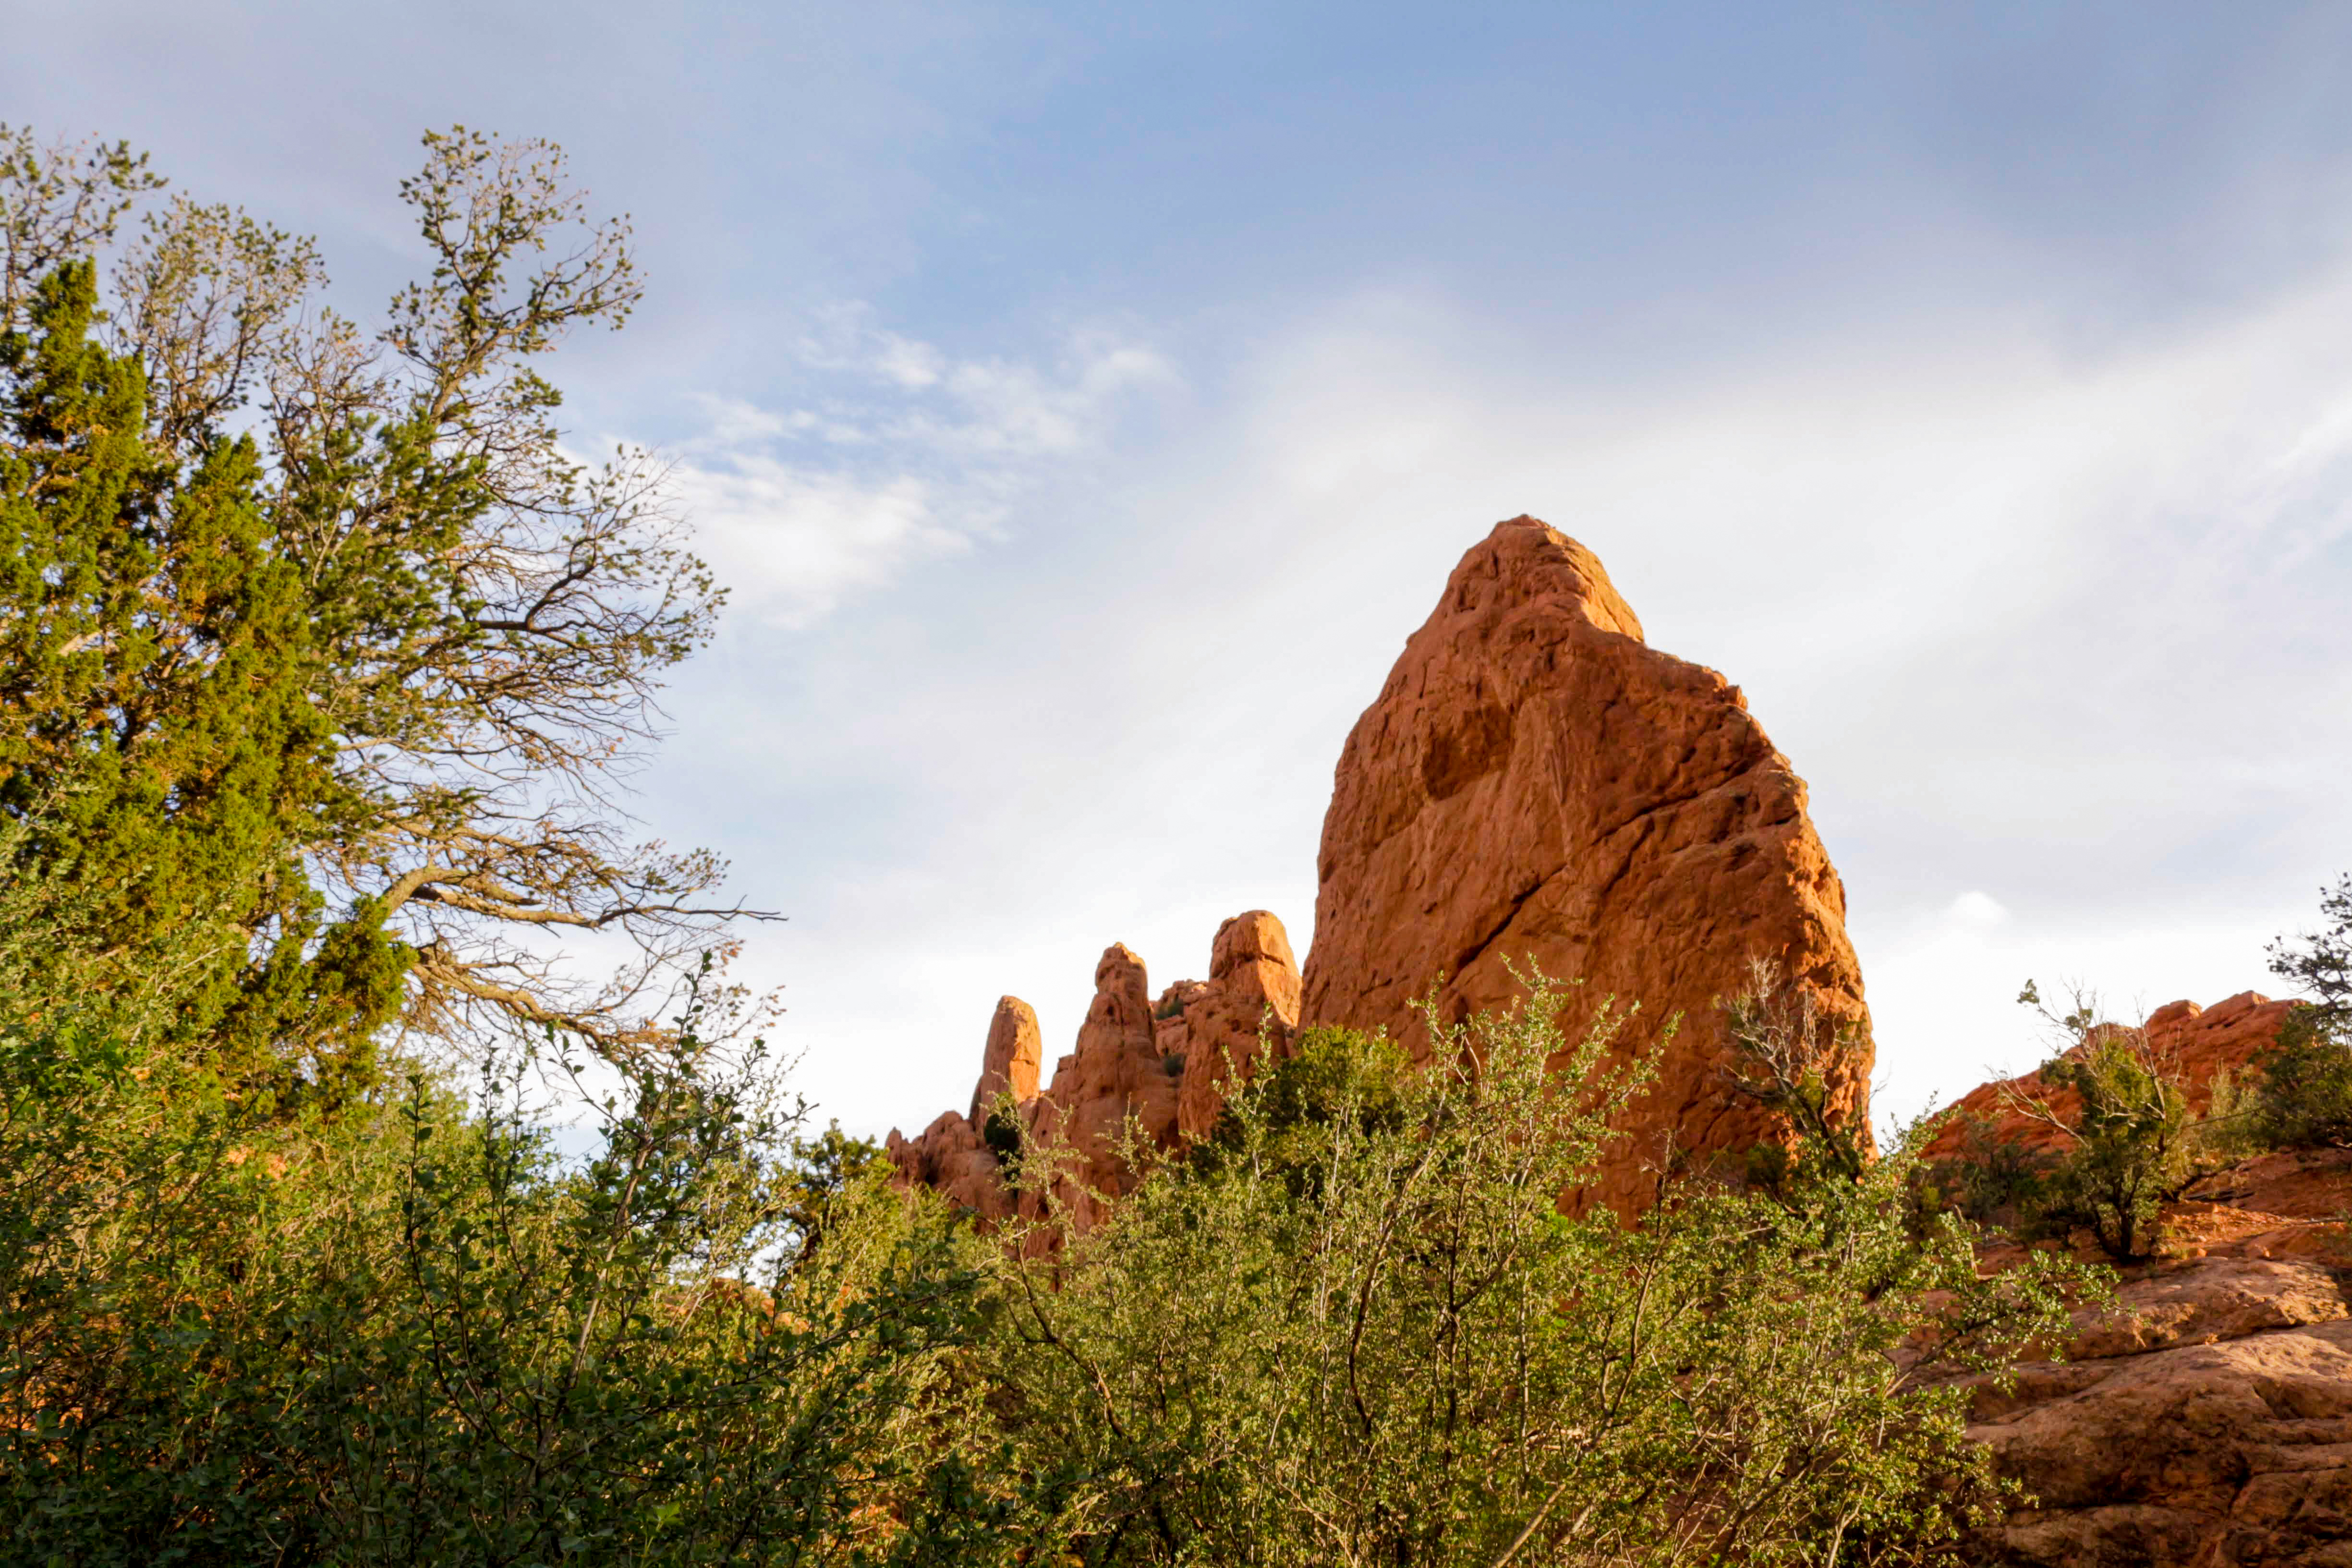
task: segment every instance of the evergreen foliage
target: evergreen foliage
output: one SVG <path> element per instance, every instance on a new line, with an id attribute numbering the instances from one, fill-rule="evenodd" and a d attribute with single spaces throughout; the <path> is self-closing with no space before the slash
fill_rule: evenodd
<path id="1" fill-rule="evenodd" d="M 2327 922 L 2320 932 L 2280 941 L 2272 947 L 2272 970 L 2304 991 L 2308 1000 L 2291 1016 L 2273 1050 L 2263 1058 L 2249 1108 L 2258 1139 L 2273 1146 L 2352 1148 L 2352 876 L 2323 893 L 2322 912 Z"/>
<path id="2" fill-rule="evenodd" d="M 2106 1253 L 2121 1263 L 2152 1257 L 2160 1244 L 2160 1207 L 2223 1163 L 2236 1141 L 2229 1083 L 2217 1081 L 2215 1115 L 2200 1116 L 2191 1111 L 2185 1078 L 2142 1028 L 2100 1022 L 2095 1000 L 2079 994 L 2065 1014 L 2052 1013 L 2029 980 L 2018 1000 L 2039 1010 L 2067 1046 L 2037 1068 L 2042 1092 L 2008 1094 L 2008 1108 L 2063 1133 L 2068 1146 L 2045 1170 L 2035 1172 L 2025 1231 L 2030 1235 L 2062 1235 L 2085 1227 Z"/>
<path id="3" fill-rule="evenodd" d="M 277 1096 L 344 1096 L 366 1081 L 387 1020 L 457 1041 L 552 1026 L 619 1055 L 659 1040 L 659 1014 L 698 953 L 728 948 L 716 858 L 627 843 L 609 790 L 650 731 L 655 683 L 708 637 L 721 595 L 661 508 L 656 472 L 630 453 L 592 471 L 563 454 L 552 418 L 561 398 L 536 366 L 573 329 L 624 321 L 637 295 L 624 224 L 589 225 L 553 148 L 460 132 L 427 136 L 425 169 L 402 187 L 434 265 L 397 297 L 375 342 L 311 300 L 324 278 L 311 246 L 229 210 L 177 201 L 151 216 L 103 288 L 94 255 L 154 180 L 122 149 L 49 149 L 0 127 L 0 231 L 7 236 L 5 312 L 0 314 L 0 810 L 42 825 L 20 847 L 36 868 L 107 889 L 75 941 L 135 969 L 156 942 L 211 954 L 184 1025 Z M 567 973 L 543 938 L 565 931 L 625 932 L 638 956 L 599 984 Z"/>

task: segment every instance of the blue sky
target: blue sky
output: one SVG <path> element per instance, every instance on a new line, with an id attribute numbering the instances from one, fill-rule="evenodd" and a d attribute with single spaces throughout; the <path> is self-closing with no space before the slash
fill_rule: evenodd
<path id="1" fill-rule="evenodd" d="M 1661 647 L 1726 670 L 1812 786 L 1816 819 L 1845 879 L 1878 1025 L 1883 1105 L 1901 1111 L 2034 1058 L 2017 984 L 2080 978 L 2124 1010 L 2264 985 L 2262 950 L 2352 855 L 2352 14 L 2323 5 L 635 6 L 7 5 L 0 119 L 133 139 L 185 189 L 320 235 L 341 308 L 365 320 L 418 260 L 394 192 L 423 129 L 456 121 L 562 141 L 601 205 L 633 213 L 652 294 L 625 333 L 572 344 L 559 363 L 579 441 L 657 443 L 737 599 L 723 642 L 678 682 L 670 744 L 642 782 L 649 827 L 730 855 L 743 893 L 792 917 L 754 940 L 751 970 L 784 986 L 803 1087 L 859 1131 L 919 1123 L 966 1097 L 995 996 L 1024 994 L 1066 1050 L 1101 947 L 1126 940 L 1162 981 L 1202 972 L 1217 920 L 1261 905 L 1309 934 L 1317 834 L 1340 741 L 1460 553 L 1501 516 L 1535 511 L 1597 550 Z"/>

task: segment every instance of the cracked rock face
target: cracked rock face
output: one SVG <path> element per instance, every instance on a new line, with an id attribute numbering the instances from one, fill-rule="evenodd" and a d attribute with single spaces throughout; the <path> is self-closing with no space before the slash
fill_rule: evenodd
<path id="1" fill-rule="evenodd" d="M 2025 1362 L 2001 1380 L 1980 1376 L 1958 1380 L 1971 1396 L 1970 1438 L 1990 1449 L 1997 1469 L 2026 1486 L 2035 1500 L 1979 1535 L 1969 1560 L 2025 1568 L 2233 1564 L 2305 1568 L 2352 1564 L 2352 1240 L 2341 1217 L 2352 1205 L 2352 1154 L 2332 1150 L 2265 1154 L 2203 1183 L 2201 1199 L 2167 1207 L 2168 1256 L 2127 1271 L 2110 1310 L 2080 1311 L 2066 1362 Z"/>
<path id="2" fill-rule="evenodd" d="M 1433 986 L 1445 1019 L 1504 1006 L 1522 993 L 1507 964 L 1585 981 L 1584 998 L 1642 1005 L 1621 1045 L 1657 1048 L 1655 1086 L 1620 1119 L 1631 1137 L 1595 1191 L 1577 1196 L 1636 1209 L 1655 1188 L 1648 1167 L 1673 1151 L 1697 1156 L 1744 1148 L 1769 1135 L 1768 1121 L 1723 1086 L 1727 1051 L 1715 1004 L 1742 987 L 1752 957 L 1774 961 L 1851 1033 L 1829 1077 L 1833 1109 L 1862 1121 L 1873 1054 L 1859 965 L 1843 929 L 1844 891 L 1805 812 L 1805 788 L 1723 676 L 1646 647 L 1640 624 L 1591 552 L 1532 517 L 1508 520 L 1468 552 L 1345 745 L 1322 835 L 1314 942 L 1303 974 L 1305 1023 L 1383 1027 L 1423 1057 L 1429 1034 L 1409 1005 Z"/>

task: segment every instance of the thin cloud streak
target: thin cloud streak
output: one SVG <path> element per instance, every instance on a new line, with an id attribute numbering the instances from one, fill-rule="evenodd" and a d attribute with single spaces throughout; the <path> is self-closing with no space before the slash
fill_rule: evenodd
<path id="1" fill-rule="evenodd" d="M 927 564 L 956 557 L 1000 536 L 1006 518 L 1049 472 L 1099 456 L 1122 411 L 1140 395 L 1178 385 L 1174 366 L 1156 350 L 1100 330 L 1072 333 L 1052 363 L 954 359 L 931 344 L 871 326 L 863 310 L 845 310 L 800 347 L 799 363 L 825 384 L 813 405 L 770 409 L 733 396 L 702 395 L 703 430 L 671 447 L 671 483 L 677 504 L 695 519 L 704 552 L 731 589 L 738 615 L 786 630 L 804 630 L 842 606 Z"/>

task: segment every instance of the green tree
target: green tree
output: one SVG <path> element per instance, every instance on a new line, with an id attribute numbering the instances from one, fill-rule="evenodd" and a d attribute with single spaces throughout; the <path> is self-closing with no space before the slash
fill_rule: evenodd
<path id="1" fill-rule="evenodd" d="M 727 1045 L 732 1003 L 704 960 L 733 910 L 700 901 L 719 864 L 627 843 L 608 789 L 648 729 L 654 680 L 707 635 L 719 598 L 631 460 L 590 472 L 562 455 L 538 359 L 572 325 L 619 319 L 635 295 L 620 228 L 583 226 L 552 148 L 440 135 L 406 190 L 435 261 L 374 344 L 307 301 L 320 280 L 310 247 L 225 209 L 172 204 L 120 253 L 110 295 L 92 255 L 152 180 L 123 149 L 47 150 L 0 130 L 0 1563 L 986 1561 L 1004 1510 L 974 1479 L 967 1396 L 946 1373 L 975 1321 L 974 1241 L 939 1209 L 888 1191 L 869 1151 L 837 1136 L 804 1142 L 758 1045 Z M 618 1076 L 593 1151 L 566 1161 L 520 1097 L 527 1062 L 583 1071 L 596 1055 Z M 602 987 L 568 981 L 545 939 L 593 929 L 635 936 L 638 960 Z M 390 1029 L 462 1037 L 483 1078 L 470 1103 Z"/>
<path id="2" fill-rule="evenodd" d="M 2347 875 L 2331 889 L 2323 889 L 2321 910 L 2326 923 L 2321 931 L 2278 939 L 2270 948 L 2272 970 L 2306 994 L 2312 1011 L 2326 1026 L 2339 1030 L 2352 1022 L 2352 875 Z"/>
<path id="3" fill-rule="evenodd" d="M 69 261 L 32 286 L 25 327 L 0 339 L 0 811 L 36 826 L 17 851 L 105 896 L 85 903 L 63 946 L 114 953 L 121 975 L 135 974 L 163 951 L 215 955 L 182 1012 L 182 1028 L 207 1033 L 262 1084 L 333 1086 L 368 1070 L 374 1034 L 397 1005 L 404 956 L 383 939 L 369 910 L 322 933 L 323 900 L 303 873 L 300 846 L 352 799 L 335 773 L 330 724 L 311 699 L 310 607 L 295 567 L 272 551 L 260 460 L 251 439 L 219 437 L 185 469 L 161 456 L 145 437 L 145 380 L 139 364 L 95 342 L 95 268 Z"/>
<path id="4" fill-rule="evenodd" d="M 572 330 L 623 321 L 638 295 L 623 224 L 591 224 L 553 147 L 459 132 L 427 136 L 425 168 L 403 187 L 432 263 L 373 341 L 312 299 L 324 279 L 312 247 L 231 210 L 173 201 L 121 248 L 107 297 L 91 257 L 154 181 L 121 149 L 50 150 L 0 128 L 0 219 L 9 270 L 0 329 L 0 631 L 8 661 L 0 702 L 0 810 L 70 801 L 22 851 L 115 889 L 85 942 L 126 960 L 185 922 L 235 939 L 193 1024 L 292 1086 L 361 1080 L 385 1017 L 449 1038 L 558 1027 L 618 1054 L 656 1043 L 668 997 L 700 952 L 730 948 L 717 858 L 629 842 L 612 789 L 653 733 L 651 701 L 662 673 L 708 638 L 721 595 L 663 507 L 657 471 L 632 453 L 589 469 L 563 453 L 542 360 Z M 600 979 L 569 970 L 551 935 L 623 932 L 636 956 Z"/>
<path id="5" fill-rule="evenodd" d="M 2352 876 L 2322 893 L 2323 930 L 2277 940 L 2271 947 L 2272 971 L 2304 993 L 2306 1000 L 2287 1018 L 2273 1047 L 2259 1059 L 2247 1110 L 2254 1142 L 2273 1147 L 2352 1146 Z"/>
<path id="6" fill-rule="evenodd" d="M 2018 1000 L 2039 1009 L 2068 1045 L 2036 1069 L 2040 1091 L 2011 1091 L 2006 1107 L 2063 1134 L 2068 1145 L 2044 1176 L 2031 1204 L 2041 1228 L 2060 1231 L 2086 1226 L 2107 1255 L 2120 1262 L 2150 1257 L 2160 1244 L 2160 1208 L 2217 1166 L 2218 1131 L 2191 1111 L 2183 1077 L 2142 1028 L 2101 1022 L 2094 1000 L 2077 994 L 2070 1010 L 2059 1015 L 2043 1008 L 2037 987 L 2029 980 Z"/>

